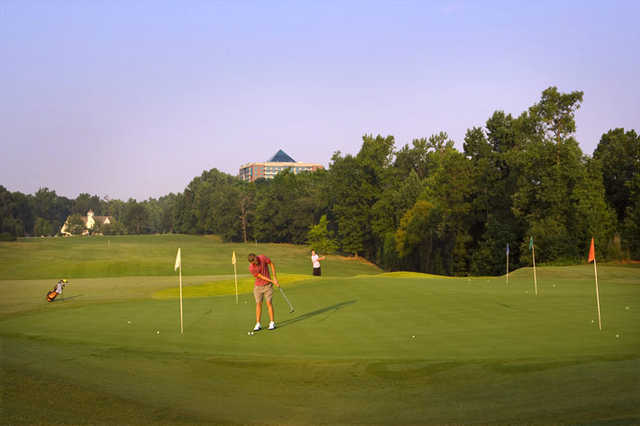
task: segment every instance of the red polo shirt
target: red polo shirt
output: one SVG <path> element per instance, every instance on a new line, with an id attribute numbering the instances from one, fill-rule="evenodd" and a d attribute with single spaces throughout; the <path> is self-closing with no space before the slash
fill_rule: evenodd
<path id="1" fill-rule="evenodd" d="M 254 285 L 257 286 L 263 286 L 270 283 L 262 279 L 258 278 L 258 273 L 266 277 L 270 278 L 270 273 L 268 265 L 271 263 L 271 260 L 267 257 L 263 255 L 259 255 L 255 257 L 260 261 L 258 265 L 251 263 L 249 265 L 249 270 L 252 275 L 256 278 Z"/>

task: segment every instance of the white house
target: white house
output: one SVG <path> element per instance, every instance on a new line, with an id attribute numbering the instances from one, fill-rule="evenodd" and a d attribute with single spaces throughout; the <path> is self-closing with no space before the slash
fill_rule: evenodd
<path id="1" fill-rule="evenodd" d="M 87 216 L 83 216 L 82 219 L 85 225 L 85 229 L 81 235 L 88 235 L 90 231 L 94 228 L 95 224 L 98 223 L 102 225 L 113 224 L 113 217 L 109 216 L 95 216 L 93 211 L 91 210 L 87 211 Z M 65 236 L 69 236 L 73 235 L 69 232 L 69 221 L 70 217 L 69 216 L 61 228 L 60 233 Z"/>

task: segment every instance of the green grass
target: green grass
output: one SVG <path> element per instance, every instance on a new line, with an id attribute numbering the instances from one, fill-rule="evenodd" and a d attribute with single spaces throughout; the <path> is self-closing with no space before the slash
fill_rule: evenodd
<path id="1" fill-rule="evenodd" d="M 168 234 L 162 235 L 51 238 L 34 238 L 22 239 L 16 242 L 0 242 L 0 279 L 23 279 L 94 278 L 132 276 L 172 276 L 177 249 L 181 248 L 183 268 L 182 273 L 186 276 L 196 276 L 233 274 L 232 254 L 235 250 L 238 260 L 238 274 L 247 274 L 247 255 L 252 252 L 268 254 L 277 266 L 290 273 L 301 273 L 308 274 L 311 269 L 309 247 L 286 244 L 222 244 L 215 236 L 193 236 Z M 370 273 L 374 268 L 365 263 L 338 256 L 328 256 L 322 268 L 332 276 L 351 276 L 360 273 Z"/>
<path id="2" fill-rule="evenodd" d="M 264 424 L 448 424 L 455 423 L 508 424 L 521 423 L 638 424 L 640 413 L 640 268 L 598 265 L 604 330 L 598 330 L 592 265 L 538 268 L 539 296 L 534 296 L 531 269 L 514 271 L 507 286 L 504 278 L 448 278 L 409 273 L 381 273 L 372 266 L 345 260 L 352 276 L 330 275 L 338 259 L 330 259 L 329 274 L 321 278 L 310 277 L 304 248 L 275 246 L 263 250 L 278 262 L 282 285 L 296 309 L 291 315 L 277 291 L 273 297 L 279 329 L 247 335 L 255 317 L 250 278 L 240 278 L 238 305 L 226 245 L 209 241 L 210 251 L 226 255 L 221 273 L 184 276 L 184 335 L 180 335 L 176 275 L 163 276 L 100 277 L 73 279 L 62 300 L 47 305 L 43 293 L 53 280 L 29 280 L 17 276 L 0 282 L 5 297 L 0 302 L 0 341 L 2 345 L 2 423 L 135 424 L 259 423 Z M 144 244 L 131 236 L 133 247 Z"/>

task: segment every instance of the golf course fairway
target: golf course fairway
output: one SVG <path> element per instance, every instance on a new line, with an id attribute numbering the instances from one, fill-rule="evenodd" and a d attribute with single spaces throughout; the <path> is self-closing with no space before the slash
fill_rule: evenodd
<path id="1" fill-rule="evenodd" d="M 328 257 L 324 277 L 312 278 L 305 248 L 262 245 L 255 251 L 271 256 L 277 266 L 282 286 L 296 310 L 292 314 L 278 291 L 273 294 L 278 329 L 249 334 L 254 322 L 255 308 L 245 254 L 250 249 L 187 237 L 179 240 L 183 248 L 183 265 L 197 264 L 197 274 L 190 275 L 185 265 L 183 304 L 184 334 L 180 334 L 178 278 L 173 269 L 175 239 L 162 240 L 157 257 L 167 257 L 164 276 L 150 265 L 148 274 L 90 276 L 80 260 L 71 262 L 83 277 L 65 276 L 70 282 L 60 299 L 48 304 L 43 296 L 59 277 L 21 264 L 14 271 L 0 263 L 4 299 L 0 304 L 0 325 L 2 398 L 0 420 L 1 424 L 257 424 L 517 424 L 521 423 L 640 424 L 640 267 L 598 264 L 602 320 L 602 331 L 598 327 L 593 265 L 537 268 L 539 294 L 535 296 L 531 268 L 520 269 L 505 277 L 450 278 L 410 273 L 383 273 L 370 264 Z M 43 249 L 56 251 L 56 245 L 86 244 L 79 239 L 75 242 L 29 243 L 35 259 Z M 149 241 L 132 238 L 109 244 L 130 244 L 132 259 Z M 239 250 L 238 274 L 239 294 L 236 302 L 231 250 Z M 109 250 L 92 261 L 100 271 L 109 271 Z M 136 270 L 125 261 L 126 249 L 119 247 L 117 260 L 125 271 Z M 210 274 L 205 274 L 208 257 L 224 257 Z M 188 258 L 203 243 L 212 249 Z M 11 249 L 10 243 L 1 243 L 0 252 Z M 342 263 L 349 273 L 337 271 Z"/>

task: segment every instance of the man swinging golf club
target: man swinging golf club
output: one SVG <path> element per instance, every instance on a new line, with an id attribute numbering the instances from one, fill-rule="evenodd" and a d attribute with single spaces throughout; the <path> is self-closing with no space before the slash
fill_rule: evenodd
<path id="1" fill-rule="evenodd" d="M 279 288 L 279 284 L 276 275 L 275 265 L 269 258 L 263 255 L 257 255 L 252 253 L 248 255 L 250 273 L 256 278 L 254 285 L 254 295 L 256 303 L 256 323 L 254 327 L 254 331 L 261 330 L 261 322 L 262 304 L 263 298 L 266 300 L 270 321 L 268 329 L 272 330 L 276 328 L 274 317 L 274 312 L 272 303 L 273 289 L 273 283 Z M 272 270 L 270 275 L 269 267 Z"/>

